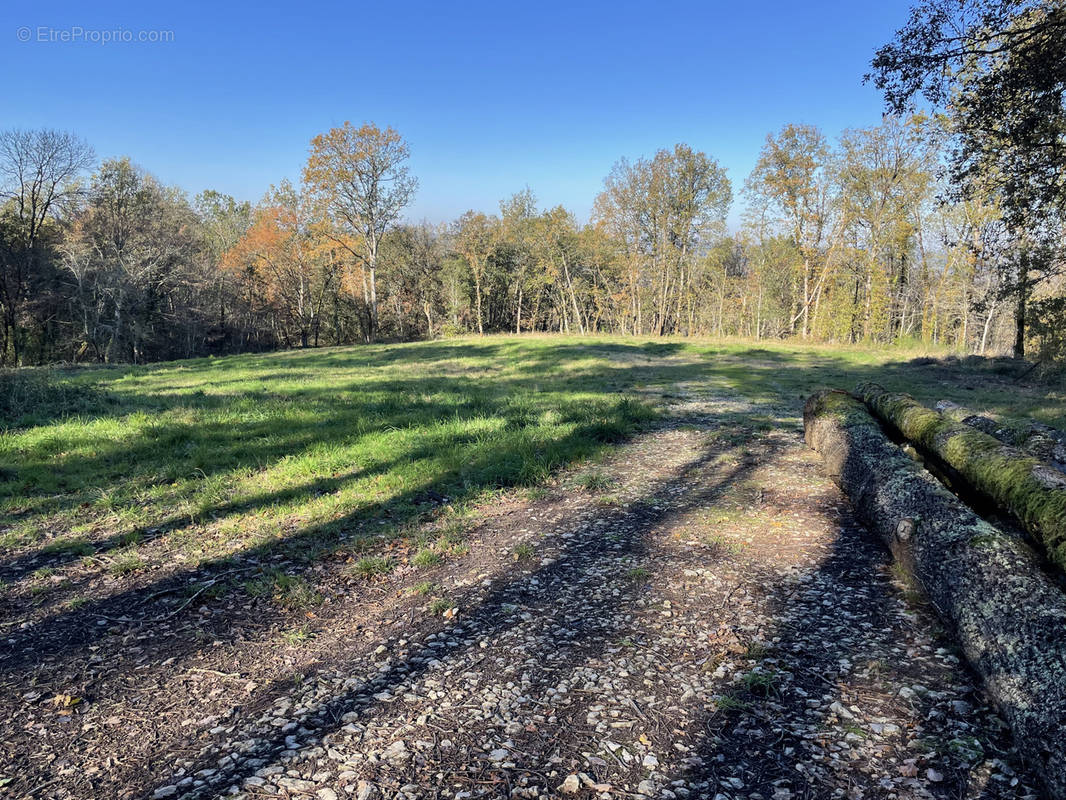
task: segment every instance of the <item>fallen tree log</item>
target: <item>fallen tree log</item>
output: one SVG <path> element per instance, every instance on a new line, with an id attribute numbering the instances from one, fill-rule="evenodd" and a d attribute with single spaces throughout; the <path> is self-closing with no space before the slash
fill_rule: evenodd
<path id="1" fill-rule="evenodd" d="M 856 393 L 876 415 L 898 431 L 902 436 L 949 467 L 973 490 L 1012 514 L 1033 538 L 1042 545 L 1050 561 L 1066 572 L 1066 475 L 1048 464 L 971 427 L 958 422 L 922 405 L 908 395 L 888 392 L 877 384 L 865 383 L 856 388 Z"/>
<path id="2" fill-rule="evenodd" d="M 884 541 L 915 578 L 959 643 L 1011 728 L 1018 749 L 1040 777 L 1051 797 L 1066 800 L 1066 673 L 1066 595 L 1042 569 L 1038 557 L 1021 538 L 1009 534 L 984 521 L 888 439 L 864 405 L 842 391 L 824 391 L 811 396 L 803 410 L 806 442 L 823 456 L 830 474 L 847 494 L 859 518 Z"/>
<path id="3" fill-rule="evenodd" d="M 1007 444 L 1018 447 L 1034 457 L 1051 462 L 1061 469 L 1066 467 L 1066 434 L 1042 423 L 1032 422 L 1004 422 L 989 416 L 977 413 L 949 400 L 940 400 L 935 405 L 936 410 L 953 419 L 994 437 Z"/>

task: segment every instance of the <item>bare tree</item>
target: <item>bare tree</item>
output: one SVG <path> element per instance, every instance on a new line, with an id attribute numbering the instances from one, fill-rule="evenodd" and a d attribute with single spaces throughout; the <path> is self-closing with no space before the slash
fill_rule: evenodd
<path id="1" fill-rule="evenodd" d="M 2 307 L 4 346 L 0 359 L 6 361 L 9 355 L 16 365 L 20 360 L 19 318 L 31 278 L 40 267 L 47 229 L 57 216 L 79 193 L 77 179 L 94 161 L 93 148 L 73 134 L 51 130 L 8 130 L 0 133 L 0 198 L 4 202 L 0 212 L 4 217 L 3 240 L 0 244 L 0 303 Z"/>
<path id="2" fill-rule="evenodd" d="M 86 341 L 108 362 L 143 361 L 150 356 L 152 341 L 161 337 L 158 328 L 175 324 L 172 298 L 177 288 L 188 280 L 197 256 L 198 243 L 192 233 L 196 217 L 181 194 L 164 186 L 125 159 L 106 160 L 93 178 L 88 203 L 75 222 L 66 252 L 65 264 L 75 281 Z"/>

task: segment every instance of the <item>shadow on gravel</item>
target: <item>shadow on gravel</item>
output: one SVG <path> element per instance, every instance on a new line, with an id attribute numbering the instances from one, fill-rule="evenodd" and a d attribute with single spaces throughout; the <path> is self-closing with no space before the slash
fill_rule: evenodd
<path id="1" fill-rule="evenodd" d="M 831 550 L 811 576 L 793 585 L 777 583 L 770 592 L 774 628 L 765 634 L 770 645 L 732 690 L 730 708 L 703 715 L 704 733 L 689 770 L 678 775 L 693 789 L 730 798 L 757 794 L 781 800 L 836 797 L 853 799 L 878 797 L 1015 798 L 1023 795 L 1005 783 L 989 782 L 978 767 L 987 758 L 1009 759 L 1007 737 L 994 721 L 972 710 L 983 705 L 973 692 L 960 708 L 924 689 L 924 684 L 953 686 L 951 667 L 944 661 L 931 662 L 932 649 L 912 655 L 903 651 L 901 630 L 910 627 L 934 632 L 934 641 L 961 656 L 940 630 L 931 609 L 911 598 L 912 616 L 901 615 L 899 590 L 888 579 L 891 555 L 859 524 L 846 517 Z M 885 745 L 909 744 L 902 764 L 891 748 L 861 750 L 871 733 L 882 737 Z M 980 686 L 979 679 L 962 665 L 963 680 L 972 687 Z M 856 771 L 853 757 L 866 763 Z M 869 718 L 886 720 L 865 725 Z"/>
<path id="2" fill-rule="evenodd" d="M 524 575 L 507 574 L 496 577 L 484 596 L 457 596 L 456 603 L 461 609 L 460 634 L 444 629 L 441 636 L 410 645 L 408 655 L 365 679 L 351 680 L 343 692 L 322 698 L 301 722 L 299 747 L 315 747 L 356 715 L 362 719 L 395 713 L 384 695 L 438 668 L 445 661 L 478 651 L 478 642 L 504 636 L 514 625 L 513 607 L 535 619 L 538 643 L 523 643 L 527 651 L 539 654 L 535 661 L 522 664 L 532 680 L 523 686 L 524 694 L 536 696 L 538 690 L 572 677 L 582 664 L 599 655 L 606 645 L 619 637 L 612 621 L 618 609 L 630 607 L 643 591 L 641 584 L 629 579 L 620 567 L 641 559 L 648 533 L 688 509 L 709 503 L 732 484 L 741 481 L 757 465 L 753 459 L 743 460 L 716 483 L 701 487 L 687 496 L 682 504 L 663 490 L 667 484 L 685 480 L 718 455 L 720 451 L 706 451 L 644 497 L 615 510 L 608 510 L 578 524 L 555 532 L 557 536 L 571 536 L 557 559 Z M 220 769 L 197 793 L 183 787 L 190 797 L 211 797 L 250 776 L 264 766 L 284 763 L 284 754 L 295 747 L 290 733 L 278 732 L 241 751 L 240 761 Z M 520 769 L 537 776 L 537 769 L 562 742 L 572 737 L 572 724 L 584 724 L 583 711 L 581 720 L 563 720 L 535 732 L 526 731 L 514 736 L 516 753 L 522 753 Z M 248 706 L 241 707 L 233 740 L 249 735 L 240 731 L 241 724 L 250 724 L 270 710 L 279 699 L 299 692 L 288 678 L 264 688 Z M 158 753 L 151 776 L 139 776 L 137 788 L 147 792 L 165 782 L 174 761 L 173 753 L 188 753 L 193 744 L 176 744 Z M 462 765 L 472 784 L 492 785 L 499 780 L 499 796 L 510 796 L 505 770 L 493 770 L 489 763 Z M 586 573 L 603 569 L 605 580 L 615 581 L 619 591 L 594 596 L 584 590 Z M 358 674 L 365 665 L 343 661 L 316 663 L 315 674 Z M 384 776 L 362 776 L 385 781 L 396 787 L 426 779 L 411 766 L 406 775 L 394 771 Z M 185 773 L 216 767 L 222 752 L 211 751 Z M 462 738 L 462 729 L 447 732 Z"/>

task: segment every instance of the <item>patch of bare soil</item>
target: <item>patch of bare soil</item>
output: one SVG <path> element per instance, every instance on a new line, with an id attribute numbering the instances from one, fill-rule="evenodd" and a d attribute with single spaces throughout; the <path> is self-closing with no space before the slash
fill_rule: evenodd
<path id="1" fill-rule="evenodd" d="M 155 594 L 179 591 L 164 581 L 116 581 L 107 594 L 79 609 L 44 609 L 3 628 L 0 679 L 5 720 L 0 792 L 12 798 L 223 797 L 313 798 L 628 797 L 788 800 L 795 798 L 1021 798 L 1035 794 L 998 718 L 922 600 L 894 578 L 889 555 L 851 518 L 846 502 L 802 443 L 795 409 L 767 409 L 733 397 L 705 398 L 681 391 L 664 423 L 618 446 L 602 465 L 562 475 L 546 496 L 532 502 L 515 492 L 482 509 L 466 554 L 425 570 L 406 564 L 382 578 L 359 577 L 340 555 L 306 568 L 305 575 L 325 601 L 309 610 L 287 611 L 235 588 L 217 597 L 211 589 L 245 575 L 182 576 L 198 588 L 163 606 Z M 768 414 L 792 421 L 769 430 L 759 424 Z"/>

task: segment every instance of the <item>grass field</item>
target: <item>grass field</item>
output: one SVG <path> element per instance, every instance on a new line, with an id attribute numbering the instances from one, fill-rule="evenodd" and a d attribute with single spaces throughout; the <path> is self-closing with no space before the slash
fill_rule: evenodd
<path id="1" fill-rule="evenodd" d="M 0 440 L 0 548 L 10 554 L 81 565 L 84 571 L 118 577 L 167 563 L 188 566 L 280 548 L 305 561 L 341 544 L 357 553 L 371 542 L 406 536 L 412 523 L 446 515 L 460 532 L 465 511 L 494 491 L 511 486 L 536 487 L 561 467 L 595 456 L 605 446 L 655 417 L 657 405 L 699 385 L 766 406 L 765 425 L 795 424 L 804 397 L 817 386 L 850 387 L 871 378 L 930 402 L 945 396 L 986 411 L 1030 415 L 1059 426 L 1066 420 L 1063 394 L 1044 387 L 1022 387 L 995 371 L 995 363 L 929 362 L 913 352 L 663 340 L 488 337 L 439 342 L 342 348 L 206 359 L 161 364 L 22 373 L 20 386 L 5 392 L 7 427 Z M 441 554 L 461 544 L 457 533 L 439 542 L 416 541 L 415 548 Z"/>

